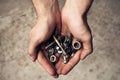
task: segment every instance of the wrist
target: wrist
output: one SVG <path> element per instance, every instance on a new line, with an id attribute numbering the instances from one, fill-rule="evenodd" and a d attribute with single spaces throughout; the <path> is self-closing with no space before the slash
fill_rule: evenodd
<path id="1" fill-rule="evenodd" d="M 58 5 L 58 4 L 57 0 L 33 0 L 34 8 L 35 6 L 36 12 L 38 17 L 43 16 L 49 15 L 49 14 L 57 11 L 58 8 L 59 10 Z"/>
<path id="2" fill-rule="evenodd" d="M 75 10 L 82 16 L 80 17 L 84 17 L 87 11 L 91 4 L 93 0 L 66 0 L 65 6 L 69 6 L 69 9 L 71 9 L 75 11 Z"/>

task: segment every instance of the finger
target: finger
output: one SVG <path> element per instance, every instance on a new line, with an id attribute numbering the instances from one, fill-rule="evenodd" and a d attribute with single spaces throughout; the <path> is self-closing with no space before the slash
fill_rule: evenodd
<path id="1" fill-rule="evenodd" d="M 79 56 L 80 56 L 81 51 L 80 51 L 76 52 L 76 53 L 67 64 L 63 67 L 62 72 L 63 75 L 65 75 L 70 71 L 71 71 L 72 68 L 79 62 L 80 58 Z"/>
<path id="2" fill-rule="evenodd" d="M 57 73 L 58 74 L 60 75 L 62 72 L 62 68 L 66 65 L 63 63 L 63 59 L 61 57 L 58 62 L 57 62 L 55 66 Z"/>
<path id="3" fill-rule="evenodd" d="M 38 53 L 38 59 L 37 59 L 40 65 L 42 65 L 43 68 L 52 76 L 56 78 L 59 76 L 57 75 L 55 69 L 52 64 L 48 61 L 41 51 Z"/>
<path id="4" fill-rule="evenodd" d="M 29 51 L 28 49 L 29 52 L 28 52 L 33 62 L 34 60 L 35 62 L 37 54 L 36 51 L 37 46 L 39 45 L 41 41 L 39 40 L 31 40 L 29 47 Z"/>
<path id="5" fill-rule="evenodd" d="M 90 40 L 86 41 L 83 42 L 83 47 L 82 52 L 80 56 L 80 57 L 82 60 L 86 58 L 92 51 L 92 41 Z"/>

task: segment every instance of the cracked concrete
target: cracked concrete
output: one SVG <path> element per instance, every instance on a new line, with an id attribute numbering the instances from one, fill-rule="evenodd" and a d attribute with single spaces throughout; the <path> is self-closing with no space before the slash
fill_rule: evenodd
<path id="1" fill-rule="evenodd" d="M 55 80 L 36 62 L 37 63 L 32 63 L 27 54 L 27 50 L 29 41 L 28 35 L 34 24 L 36 19 L 36 16 L 31 0 L 0 0 L 0 80 L 51 80 Z M 120 80 L 120 29 L 120 1 L 118 0 L 94 0 L 93 4 L 88 14 L 88 21 L 91 28 L 93 34 L 93 38 L 94 52 L 88 57 L 83 61 L 80 61 L 79 63 L 68 75 L 64 76 L 59 76 L 61 77 L 57 79 L 60 80 Z M 60 7 L 62 7 L 64 2 L 64 0 L 59 0 L 60 4 Z"/>

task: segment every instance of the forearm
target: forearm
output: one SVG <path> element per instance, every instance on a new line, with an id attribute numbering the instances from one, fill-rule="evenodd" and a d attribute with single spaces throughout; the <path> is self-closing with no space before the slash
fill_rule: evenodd
<path id="1" fill-rule="evenodd" d="M 57 0 L 32 0 L 35 8 L 36 10 L 37 15 L 38 17 L 41 16 L 45 16 L 45 14 L 49 14 L 51 10 L 51 13 L 53 10 L 53 12 L 57 9 L 54 7 L 57 7 Z"/>
<path id="2" fill-rule="evenodd" d="M 83 15 L 86 13 L 92 3 L 93 0 L 66 0 L 66 4 L 70 4 L 72 8 L 73 7 L 75 11 L 77 8 L 77 12 L 78 10 L 80 14 Z"/>

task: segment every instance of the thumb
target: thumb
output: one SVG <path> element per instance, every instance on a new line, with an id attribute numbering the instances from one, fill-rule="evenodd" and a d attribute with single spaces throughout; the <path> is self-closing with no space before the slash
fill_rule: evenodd
<path id="1" fill-rule="evenodd" d="M 37 59 L 37 50 L 38 50 L 40 46 L 38 46 L 42 43 L 42 39 L 40 38 L 38 39 L 32 39 L 30 42 L 28 52 L 33 62 L 34 61 Z"/>

